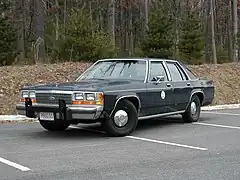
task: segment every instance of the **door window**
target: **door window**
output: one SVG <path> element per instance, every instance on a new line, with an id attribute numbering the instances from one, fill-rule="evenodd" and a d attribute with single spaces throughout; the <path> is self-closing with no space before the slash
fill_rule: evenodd
<path id="1" fill-rule="evenodd" d="M 161 61 L 151 61 L 150 66 L 150 75 L 149 79 L 150 81 L 154 81 L 158 80 L 155 78 L 158 76 L 164 76 L 164 81 L 167 81 L 168 80 L 167 75 L 167 74 Z"/>

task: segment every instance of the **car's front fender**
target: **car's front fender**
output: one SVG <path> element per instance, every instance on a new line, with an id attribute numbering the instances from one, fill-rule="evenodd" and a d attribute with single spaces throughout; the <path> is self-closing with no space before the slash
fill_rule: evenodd
<path id="1" fill-rule="evenodd" d="M 110 116 L 111 116 L 115 109 L 117 105 L 121 100 L 126 99 L 127 99 L 132 102 L 135 106 L 138 112 L 140 111 L 141 105 L 141 101 L 139 96 L 134 92 L 130 93 L 124 93 L 108 95 L 103 96 L 105 97 L 104 105 L 104 109 L 109 115 Z"/>

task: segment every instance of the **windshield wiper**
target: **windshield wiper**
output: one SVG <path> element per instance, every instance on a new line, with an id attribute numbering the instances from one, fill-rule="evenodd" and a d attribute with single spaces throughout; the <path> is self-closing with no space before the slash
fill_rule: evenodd
<path id="1" fill-rule="evenodd" d="M 93 78 L 93 77 L 89 79 L 94 80 L 105 80 L 107 79 L 99 78 Z"/>

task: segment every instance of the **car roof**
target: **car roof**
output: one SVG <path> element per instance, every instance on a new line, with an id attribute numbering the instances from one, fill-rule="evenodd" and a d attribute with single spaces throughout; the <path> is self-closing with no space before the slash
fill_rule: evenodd
<path id="1" fill-rule="evenodd" d="M 125 61 L 131 60 L 136 61 L 167 61 L 178 62 L 178 60 L 169 59 L 155 58 L 110 58 L 108 59 L 101 59 L 98 61 L 118 61 L 116 60 Z"/>

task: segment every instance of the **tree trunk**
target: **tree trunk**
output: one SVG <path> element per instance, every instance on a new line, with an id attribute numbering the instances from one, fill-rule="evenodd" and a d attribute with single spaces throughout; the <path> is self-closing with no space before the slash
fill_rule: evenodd
<path id="1" fill-rule="evenodd" d="M 121 46 L 120 44 L 121 48 L 120 46 L 121 51 L 121 55 L 124 56 L 125 56 L 125 37 L 124 39 L 125 35 L 125 33 L 124 29 L 125 31 L 124 22 L 124 6 L 122 1 L 120 1 L 120 42 Z"/>
<path id="2" fill-rule="evenodd" d="M 93 2 L 89 1 L 89 10 L 90 20 L 91 26 L 93 26 L 93 22 L 92 9 L 92 3 Z M 93 34 L 93 29 L 91 32 L 92 36 Z"/>
<path id="3" fill-rule="evenodd" d="M 148 0 L 144 0 L 145 16 L 145 28 L 147 32 L 149 27 L 148 26 L 149 21 L 149 17 L 148 4 Z"/>
<path id="4" fill-rule="evenodd" d="M 210 0 L 210 5 L 211 21 L 211 34 L 212 46 L 213 62 L 215 64 L 217 64 L 216 47 L 215 40 L 215 28 L 214 24 L 215 26 L 214 17 L 214 8 L 215 10 L 213 0 Z"/>
<path id="5" fill-rule="evenodd" d="M 34 15 L 33 16 L 33 28 L 35 36 L 35 39 L 36 41 L 34 45 L 35 53 L 34 51 L 35 59 L 36 64 L 37 62 L 44 63 L 45 61 L 45 50 L 44 33 L 44 7 L 45 9 L 43 2 L 38 0 L 32 0 L 33 4 Z"/>
<path id="6" fill-rule="evenodd" d="M 232 41 L 232 37 L 233 39 L 232 34 L 232 16 L 233 18 L 232 13 L 232 2 L 231 0 L 229 1 L 228 14 L 228 27 L 227 25 L 228 33 L 228 56 L 230 61 L 234 60 L 233 59 L 233 51 L 232 47 L 233 49 L 232 44 L 233 46 Z"/>
<path id="7" fill-rule="evenodd" d="M 67 9 L 67 0 L 64 0 L 64 16 L 63 14 L 64 18 L 63 16 L 64 30 L 64 41 L 66 39 L 65 35 L 66 29 L 66 23 Z"/>
<path id="8" fill-rule="evenodd" d="M 174 9 L 175 23 L 175 49 L 174 56 L 175 54 L 175 59 L 179 59 L 180 58 L 179 51 L 179 43 L 180 39 L 179 24 L 179 20 L 181 16 L 180 13 L 181 0 L 175 0 L 173 1 L 174 5 Z M 186 8 L 188 8 L 187 6 Z"/>
<path id="9" fill-rule="evenodd" d="M 109 7 L 110 11 L 111 16 L 110 14 L 109 32 L 111 35 L 110 34 L 111 40 L 113 45 L 115 46 L 116 42 L 115 41 L 115 0 L 111 0 L 110 5 L 110 9 Z"/>
<path id="10" fill-rule="evenodd" d="M 133 34 L 133 13 L 132 8 L 133 8 L 131 4 L 131 11 L 128 13 L 130 13 L 129 16 L 129 26 L 130 36 L 129 41 L 130 51 L 130 55 L 131 57 L 134 53 L 134 41 L 133 37 L 134 39 Z"/>
<path id="11" fill-rule="evenodd" d="M 103 21 L 102 8 L 101 9 L 102 4 L 101 4 L 100 0 L 97 1 L 98 5 L 98 20 L 99 30 L 103 30 L 104 29 L 103 26 Z"/>
<path id="12" fill-rule="evenodd" d="M 237 5 L 237 0 L 233 0 L 233 26 L 234 30 L 233 41 L 233 60 L 234 62 L 238 61 L 238 44 L 237 40 L 238 30 L 238 20 Z"/>
<path id="13" fill-rule="evenodd" d="M 57 11 L 55 15 L 56 23 L 56 33 L 55 36 L 56 34 L 56 39 L 58 42 L 59 38 L 59 4 L 58 0 L 55 0 L 55 4 L 57 9 Z"/>
<path id="14" fill-rule="evenodd" d="M 204 21 L 204 25 L 205 41 L 205 50 L 204 48 L 205 54 L 205 59 L 206 63 L 209 63 L 210 62 L 209 51 L 209 43 L 210 45 L 209 40 L 209 0 L 205 0 L 204 17 L 205 15 Z"/>
<path id="15" fill-rule="evenodd" d="M 24 59 L 25 57 L 25 11 L 24 7 L 25 3 L 25 0 L 15 0 L 14 3 L 15 3 L 14 8 L 15 14 L 15 18 L 17 33 L 17 50 L 20 54 L 19 55 L 19 59 L 20 61 Z"/>

